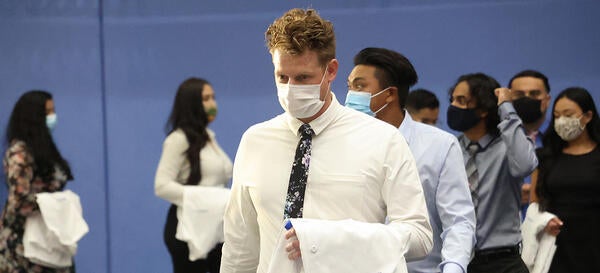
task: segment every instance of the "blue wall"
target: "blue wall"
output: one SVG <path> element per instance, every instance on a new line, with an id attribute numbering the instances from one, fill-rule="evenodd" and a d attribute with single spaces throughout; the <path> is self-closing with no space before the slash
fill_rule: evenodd
<path id="1" fill-rule="evenodd" d="M 247 127 L 281 112 L 276 99 L 270 57 L 264 45 L 264 31 L 269 23 L 293 6 L 313 7 L 334 23 L 338 40 L 338 58 L 342 66 L 333 87 L 340 101 L 345 98 L 346 78 L 352 67 L 352 56 L 366 46 L 388 47 L 403 53 L 411 59 L 419 72 L 420 80 L 417 86 L 435 90 L 442 101 L 441 125 L 445 127 L 446 91 L 460 74 L 480 71 L 489 73 L 505 84 L 514 73 L 526 68 L 537 68 L 549 76 L 554 96 L 565 87 L 578 85 L 588 88 L 600 103 L 600 50 L 600 2 L 577 0 L 547 1 L 469 0 L 437 1 L 407 0 L 359 0 L 287 1 L 265 0 L 248 1 L 138 0 L 125 1 L 9 0 L 0 2 L 0 128 L 5 128 L 13 104 L 24 91 L 38 87 L 53 92 L 59 119 L 55 137 L 60 149 L 73 166 L 76 179 L 69 187 L 80 194 L 90 232 L 81 242 L 76 261 L 79 272 L 94 273 L 169 272 L 170 260 L 161 239 L 168 203 L 154 196 L 153 180 L 164 136 L 164 125 L 178 84 L 188 76 L 203 76 L 213 83 L 220 108 L 219 115 L 212 127 L 225 151 L 233 158 L 241 135 Z"/>

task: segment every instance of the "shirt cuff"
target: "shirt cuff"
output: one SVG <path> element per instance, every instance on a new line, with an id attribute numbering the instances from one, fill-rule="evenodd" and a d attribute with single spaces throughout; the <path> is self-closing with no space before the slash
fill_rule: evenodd
<path id="1" fill-rule="evenodd" d="M 444 264 L 442 270 L 443 273 L 465 273 L 465 272 L 462 268 L 462 267 L 457 264 L 452 262 L 447 262 L 449 263 Z"/>
<path id="2" fill-rule="evenodd" d="M 505 120 L 510 119 L 511 114 L 513 114 L 517 117 L 518 117 L 517 113 L 512 103 L 513 102 L 511 102 L 506 101 L 499 105 L 498 110 L 498 115 L 500 116 L 501 120 Z"/>

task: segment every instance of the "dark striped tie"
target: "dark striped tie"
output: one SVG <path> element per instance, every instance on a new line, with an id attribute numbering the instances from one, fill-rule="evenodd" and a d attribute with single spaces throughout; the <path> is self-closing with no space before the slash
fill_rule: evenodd
<path id="1" fill-rule="evenodd" d="M 479 182 L 479 176 L 476 164 L 476 154 L 479 152 L 480 148 L 479 144 L 475 142 L 472 142 L 468 145 L 467 150 L 470 156 L 465 166 L 467 176 L 470 190 L 474 207 L 477 207 L 478 199 L 477 190 Z"/>
<path id="2" fill-rule="evenodd" d="M 301 137 L 297 146 L 294 160 L 291 171 L 290 177 L 284 212 L 284 219 L 291 218 L 302 218 L 304 197 L 306 186 L 309 169 L 310 158 L 311 156 L 312 136 L 314 132 L 308 124 L 303 124 L 299 130 Z"/>

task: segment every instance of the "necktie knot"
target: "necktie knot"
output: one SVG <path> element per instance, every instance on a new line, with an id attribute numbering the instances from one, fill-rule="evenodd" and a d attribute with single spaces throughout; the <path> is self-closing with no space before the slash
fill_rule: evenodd
<path id="1" fill-rule="evenodd" d="M 471 142 L 468 146 L 467 148 L 469 155 L 473 156 L 475 154 L 480 151 L 480 145 L 476 142 Z"/>
<path id="2" fill-rule="evenodd" d="M 312 138 L 312 136 L 314 133 L 314 132 L 309 124 L 303 124 L 299 129 L 300 134 L 302 139 Z"/>

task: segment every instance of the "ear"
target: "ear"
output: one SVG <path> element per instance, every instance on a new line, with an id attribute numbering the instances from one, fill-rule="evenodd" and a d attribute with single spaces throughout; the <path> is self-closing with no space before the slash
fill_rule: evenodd
<path id="1" fill-rule="evenodd" d="M 543 99 L 542 100 L 541 104 L 541 108 L 546 110 L 547 111 L 548 107 L 549 108 L 551 100 L 551 96 L 550 94 L 546 94 L 548 95 Z"/>
<path id="2" fill-rule="evenodd" d="M 582 121 L 585 125 L 586 127 L 588 123 L 592 120 L 593 114 L 591 110 L 588 111 L 583 114 Z"/>
<path id="3" fill-rule="evenodd" d="M 479 111 L 479 115 L 481 119 L 485 119 L 488 115 L 488 112 L 486 111 L 477 110 Z"/>
<path id="4" fill-rule="evenodd" d="M 327 76 L 326 76 L 328 81 L 331 82 L 335 79 L 339 68 L 339 63 L 337 59 L 332 59 L 327 66 Z"/>
<path id="5" fill-rule="evenodd" d="M 398 90 L 397 87 L 393 86 L 391 86 L 384 93 L 388 93 L 388 95 L 385 100 L 387 102 L 385 103 L 390 103 L 396 100 L 396 101 L 399 100 L 398 94 Z"/>

